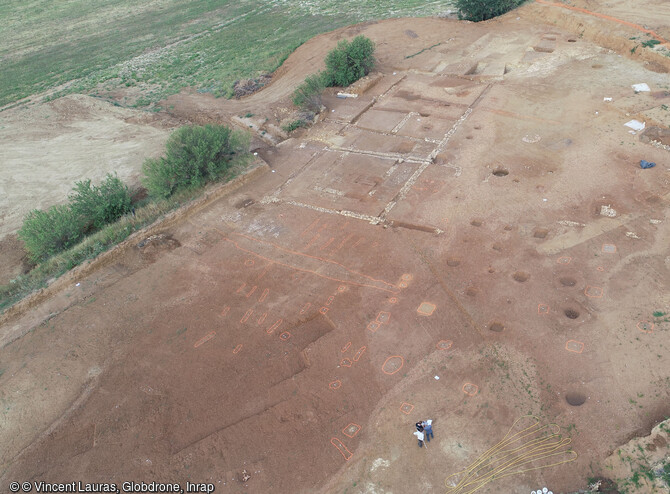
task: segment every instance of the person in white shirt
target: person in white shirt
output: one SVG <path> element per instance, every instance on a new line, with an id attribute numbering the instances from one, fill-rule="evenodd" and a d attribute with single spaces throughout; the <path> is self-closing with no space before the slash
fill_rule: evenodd
<path id="1" fill-rule="evenodd" d="M 424 430 L 426 443 L 427 442 L 429 442 L 431 438 L 434 438 L 434 436 L 432 428 L 432 420 L 429 420 L 431 419 L 421 422 L 421 424 Z"/>
<path id="2" fill-rule="evenodd" d="M 417 437 L 418 441 L 418 445 L 419 447 L 423 447 L 424 433 L 419 431 L 415 431 L 413 434 Z"/>

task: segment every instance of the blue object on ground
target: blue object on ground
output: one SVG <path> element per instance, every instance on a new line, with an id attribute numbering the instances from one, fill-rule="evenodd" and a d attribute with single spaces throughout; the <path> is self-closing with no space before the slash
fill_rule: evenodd
<path id="1" fill-rule="evenodd" d="M 652 167 L 656 166 L 656 163 L 647 161 L 645 160 L 641 160 L 640 163 L 640 167 L 644 169 L 652 168 Z"/>

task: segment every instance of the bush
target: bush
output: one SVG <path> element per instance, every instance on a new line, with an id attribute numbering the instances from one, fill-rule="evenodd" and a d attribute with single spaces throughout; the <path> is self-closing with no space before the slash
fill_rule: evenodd
<path id="1" fill-rule="evenodd" d="M 459 17 L 476 22 L 483 21 L 503 14 L 521 5 L 526 0 L 456 0 L 456 6 L 459 12 Z"/>
<path id="2" fill-rule="evenodd" d="M 301 119 L 300 119 L 293 121 L 283 126 L 282 127 L 283 130 L 288 133 L 292 132 L 297 129 L 303 127 L 307 127 L 308 125 L 306 121 Z"/>
<path id="3" fill-rule="evenodd" d="M 143 165 L 144 176 L 143 183 L 151 196 L 165 198 L 182 189 L 202 186 L 209 181 L 217 180 L 230 169 L 232 157 L 247 150 L 248 138 L 245 134 L 234 132 L 226 126 L 212 125 L 204 126 L 186 126 L 175 131 L 167 140 L 165 156 L 157 159 L 147 159 Z"/>
<path id="4" fill-rule="evenodd" d="M 22 226 L 18 233 L 19 238 L 24 242 L 29 258 L 36 263 L 42 262 L 52 256 L 70 248 L 79 242 L 88 231 L 101 229 L 106 225 L 113 222 L 131 210 L 131 197 L 127 186 L 115 175 L 108 174 L 100 186 L 92 186 L 90 179 L 76 183 L 70 198 L 70 204 L 54 206 L 45 211 L 33 209 L 25 218 Z"/>
<path id="5" fill-rule="evenodd" d="M 642 46 L 650 48 L 652 48 L 656 45 L 661 44 L 661 43 L 659 40 L 655 39 L 651 39 L 644 42 L 642 42 Z"/>
<path id="6" fill-rule="evenodd" d="M 31 260 L 36 263 L 45 260 L 51 256 L 69 248 L 76 244 L 83 235 L 84 229 L 79 216 L 73 211 L 69 205 L 58 205 L 50 208 L 46 211 L 34 210 L 28 213 L 18 234 L 19 238 L 24 242 L 26 250 Z"/>
<path id="7" fill-rule="evenodd" d="M 324 77 L 322 73 L 309 75 L 304 82 L 299 85 L 293 94 L 293 103 L 303 110 L 317 113 L 321 110 L 322 104 L 322 93 L 325 87 L 324 81 Z"/>
<path id="8" fill-rule="evenodd" d="M 122 241 L 135 231 L 152 223 L 164 214 L 177 208 L 197 197 L 199 191 L 191 189 L 176 194 L 165 200 L 154 201 L 137 208 L 136 214 L 124 216 L 117 221 L 104 227 L 99 231 L 83 239 L 74 246 L 52 256 L 36 266 L 28 273 L 19 276 L 12 280 L 6 285 L 0 285 L 0 312 L 6 308 L 35 290 L 46 286 L 47 280 L 61 276 L 65 272 L 87 260 L 95 257 L 99 254 Z"/>
<path id="9" fill-rule="evenodd" d="M 116 175 L 108 174 L 100 186 L 91 186 L 91 180 L 86 180 L 76 183 L 70 198 L 71 209 L 75 215 L 79 217 L 84 230 L 98 230 L 104 226 L 115 221 L 132 209 L 130 192 L 128 188 Z"/>
<path id="10" fill-rule="evenodd" d="M 337 47 L 328 53 L 325 60 L 326 66 L 326 70 L 323 76 L 323 81 L 326 86 L 339 86 L 344 87 L 349 85 L 368 74 L 375 64 L 374 52 L 375 46 L 372 40 L 364 36 L 359 35 L 350 42 L 343 40 L 338 43 Z"/>

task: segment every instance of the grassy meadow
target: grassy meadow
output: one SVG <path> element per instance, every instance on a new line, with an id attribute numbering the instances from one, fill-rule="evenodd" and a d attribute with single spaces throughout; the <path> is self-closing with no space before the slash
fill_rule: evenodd
<path id="1" fill-rule="evenodd" d="M 233 81 L 252 76 L 275 70 L 295 48 L 316 34 L 361 21 L 394 17 L 439 15 L 450 9 L 451 1 L 419 0 L 230 0 L 148 0 L 141 2 L 126 0 L 27 0 L 22 2 L 0 0 L 0 62 L 0 109 L 30 95 L 53 92 L 53 97 L 73 92 L 92 92 L 134 86 L 139 94 L 136 106 L 146 106 L 188 86 L 220 96 L 231 96 Z"/>

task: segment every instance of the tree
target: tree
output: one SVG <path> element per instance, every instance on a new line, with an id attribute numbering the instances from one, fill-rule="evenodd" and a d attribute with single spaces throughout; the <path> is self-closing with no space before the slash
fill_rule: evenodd
<path id="1" fill-rule="evenodd" d="M 146 160 L 143 166 L 144 177 L 143 183 L 151 196 L 166 198 L 180 189 L 203 186 L 206 182 L 218 179 L 230 168 L 232 157 L 245 151 L 248 146 L 248 138 L 246 134 L 234 132 L 229 127 L 218 125 L 207 125 L 203 126 L 184 126 L 172 133 L 166 144 L 166 153 L 164 157 Z"/>
<path id="2" fill-rule="evenodd" d="M 75 183 L 70 199 L 70 203 L 73 213 L 79 217 L 85 230 L 97 230 L 108 224 L 113 222 L 131 210 L 131 196 L 128 188 L 116 175 L 108 174 L 99 186 L 93 186 L 89 179 Z"/>
<path id="3" fill-rule="evenodd" d="M 456 6 L 459 12 L 461 18 L 476 22 L 483 21 L 503 14 L 521 5 L 526 0 L 456 0 Z"/>
<path id="4" fill-rule="evenodd" d="M 17 236 L 24 242 L 25 248 L 31 260 L 36 263 L 47 259 L 51 256 L 69 248 L 75 245 L 81 239 L 83 229 L 80 219 L 72 210 L 69 205 L 58 205 L 50 208 L 46 211 L 40 210 L 34 210 L 28 213 Z"/>
<path id="5" fill-rule="evenodd" d="M 323 76 L 323 81 L 326 86 L 339 86 L 344 87 L 349 85 L 366 75 L 371 71 L 375 63 L 374 53 L 375 47 L 374 42 L 365 36 L 359 35 L 350 42 L 343 40 L 338 43 L 337 47 L 328 53 L 325 60 L 326 66 L 326 70 Z"/>
<path id="6" fill-rule="evenodd" d="M 296 89 L 293 94 L 293 103 L 297 106 L 306 111 L 317 113 L 321 110 L 322 104 L 322 93 L 325 87 L 323 73 L 309 75 Z"/>

